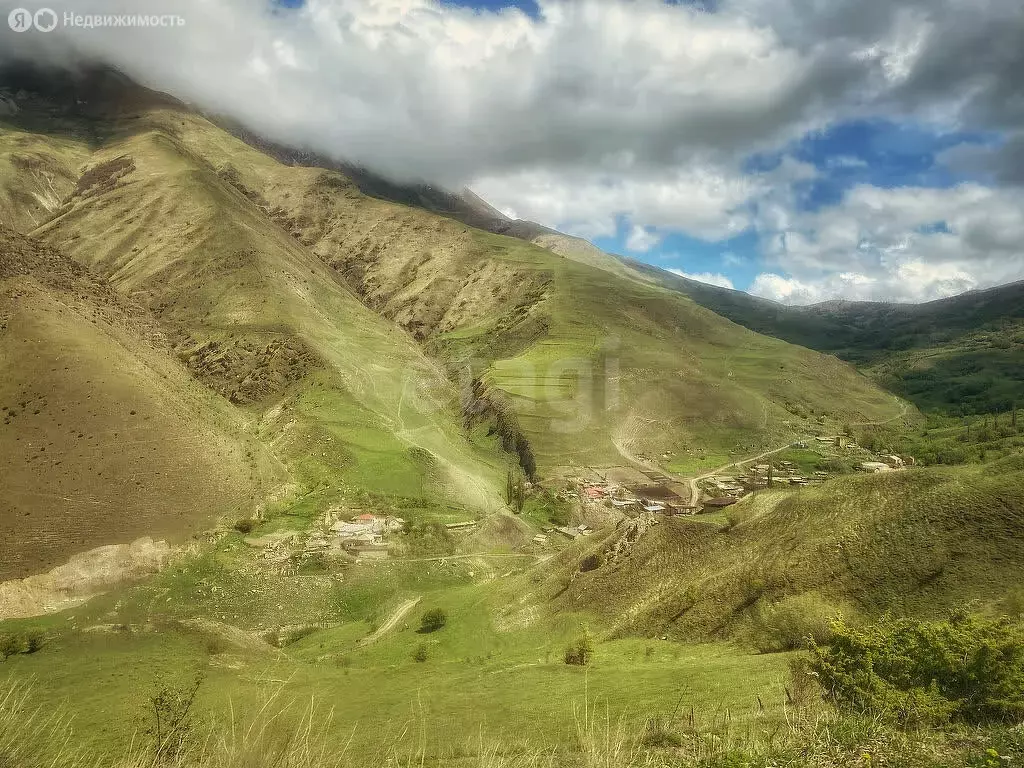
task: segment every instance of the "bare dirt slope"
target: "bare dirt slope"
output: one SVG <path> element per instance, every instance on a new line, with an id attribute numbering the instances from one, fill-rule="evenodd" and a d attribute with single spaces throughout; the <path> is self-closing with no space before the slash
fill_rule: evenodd
<path id="1" fill-rule="evenodd" d="M 59 251 L 0 226 L 0 479 L 0 580 L 46 571 L 76 553 L 106 544 L 128 542 L 146 533 L 178 539 L 222 514 L 240 514 L 254 503 L 259 477 L 244 440 L 225 405 L 196 383 L 173 357 L 167 341 L 148 313 L 127 301 Z"/>

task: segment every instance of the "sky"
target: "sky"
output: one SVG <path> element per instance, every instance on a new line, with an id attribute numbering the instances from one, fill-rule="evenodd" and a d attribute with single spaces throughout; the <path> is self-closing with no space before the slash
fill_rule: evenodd
<path id="1" fill-rule="evenodd" d="M 1 31 L 0 54 L 57 62 L 98 61 L 116 66 L 138 80 L 208 110 L 228 114 L 270 138 L 364 165 L 393 179 L 471 188 L 509 216 L 529 219 L 683 275 L 795 305 L 839 298 L 920 302 L 1024 278 L 1024 4 L 1017 0 L 716 0 L 708 2 L 649 0 L 174 0 L 75 0 L 75 13 L 176 13 L 184 25 L 153 29 L 59 27 L 50 33 Z"/>

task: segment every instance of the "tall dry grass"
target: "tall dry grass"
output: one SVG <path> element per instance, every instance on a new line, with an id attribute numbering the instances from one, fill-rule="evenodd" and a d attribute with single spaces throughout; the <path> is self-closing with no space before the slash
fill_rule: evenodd
<path id="1" fill-rule="evenodd" d="M 444 758 L 430 753 L 425 717 L 394 728 L 377 754 L 355 754 L 349 741 L 332 736 L 331 711 L 320 708 L 315 701 L 288 700 L 278 688 L 252 713 L 240 718 L 229 708 L 222 723 L 191 732 L 178 749 L 169 752 L 140 736 L 121 754 L 87 754 L 75 744 L 69 717 L 34 705 L 31 686 L 18 683 L 0 687 L 0 768 L 369 768 L 681 768 L 869 768 L 879 765 L 932 768 L 966 764 L 961 744 L 972 742 L 984 759 L 992 759 L 991 735 L 981 731 L 952 735 L 933 732 L 910 733 L 893 729 L 880 719 L 847 718 L 825 709 L 792 710 L 784 722 L 759 729 L 733 728 L 727 714 L 717 713 L 679 713 L 654 721 L 636 723 L 610 717 L 608 706 L 585 700 L 575 711 L 575 743 L 560 749 L 513 750 L 480 734 L 471 750 Z M 1010 737 L 1024 751 L 1024 734 Z M 994 763 L 966 761 L 970 765 L 990 766 Z M 659 738 L 656 746 L 651 743 L 652 733 Z"/>

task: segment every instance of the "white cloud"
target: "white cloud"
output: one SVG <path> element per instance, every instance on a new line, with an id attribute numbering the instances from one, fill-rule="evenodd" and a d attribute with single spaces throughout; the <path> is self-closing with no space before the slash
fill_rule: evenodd
<path id="1" fill-rule="evenodd" d="M 756 277 L 749 290 L 750 293 L 787 304 L 810 304 L 822 301 L 825 297 L 820 286 L 813 283 L 805 282 L 773 273 L 762 273 Z"/>
<path id="2" fill-rule="evenodd" d="M 734 289 L 735 287 L 731 279 L 724 275 L 719 273 L 689 273 L 675 268 L 666 270 L 681 277 L 716 286 L 730 289 Z"/>
<path id="3" fill-rule="evenodd" d="M 218 112 L 226 112 L 277 140 L 303 143 L 401 178 L 463 183 L 478 177 L 507 174 L 533 167 L 623 171 L 623 164 L 644 172 L 672 166 L 695 153 L 744 151 L 799 133 L 793 127 L 808 119 L 820 73 L 811 54 L 798 54 L 781 45 L 769 25 L 753 25 L 741 14 L 708 14 L 686 4 L 668 5 L 656 0 L 550 0 L 542 4 L 540 21 L 512 9 L 499 14 L 441 5 L 437 0 L 309 0 L 303 8 L 288 10 L 247 0 L 178 0 L 173 9 L 187 24 L 165 30 L 128 30 L 121 28 L 59 29 L 42 39 L 9 41 L 11 52 L 37 56 L 71 49 L 115 65 L 147 83 Z M 153 0 L 93 0 L 90 14 L 165 13 L 167 5 Z"/>
<path id="4" fill-rule="evenodd" d="M 584 237 L 610 237 L 616 234 L 619 221 L 624 218 L 632 223 L 631 235 L 635 245 L 642 245 L 637 229 L 649 238 L 651 229 L 680 231 L 709 240 L 721 240 L 740 233 L 753 223 L 753 213 L 747 205 L 761 187 L 760 179 L 745 176 L 737 169 L 731 170 L 695 160 L 673 171 L 628 176 L 606 173 L 553 172 L 541 169 L 478 179 L 472 185 L 473 190 L 500 209 L 512 209 L 519 216 Z"/>
<path id="5" fill-rule="evenodd" d="M 646 253 L 661 242 L 662 238 L 658 233 L 645 227 L 634 225 L 629 234 L 626 241 L 626 248 L 633 252 L 642 253 Z"/>
<path id="6" fill-rule="evenodd" d="M 965 184 L 947 189 L 913 188 L 884 189 L 865 185 L 852 188 L 838 204 L 812 213 L 790 213 L 783 227 L 777 227 L 778 218 L 770 218 L 761 224 L 771 262 L 791 276 L 762 273 L 750 288 L 753 293 L 789 303 L 806 303 L 840 297 L 855 299 L 922 301 L 1007 282 L 1024 277 L 1024 207 L 1016 191 L 987 188 L 976 184 Z"/>

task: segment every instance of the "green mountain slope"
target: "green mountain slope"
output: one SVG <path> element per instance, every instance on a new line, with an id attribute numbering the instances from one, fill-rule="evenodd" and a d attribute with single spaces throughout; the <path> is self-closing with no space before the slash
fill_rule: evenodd
<path id="1" fill-rule="evenodd" d="M 882 386 L 911 400 L 921 409 L 957 415 L 1005 411 L 1024 398 L 1024 284 L 1017 283 L 917 305 L 835 301 L 807 307 L 790 307 L 757 297 L 684 278 L 636 260 L 608 254 L 588 242 L 529 222 L 510 220 L 500 215 L 485 216 L 473 205 L 471 193 L 465 193 L 452 202 L 435 194 L 426 203 L 454 218 L 494 232 L 517 237 L 569 258 L 618 274 L 679 291 L 702 306 L 751 330 L 836 356 L 853 363 Z M 402 190 L 366 185 L 383 196 L 398 200 Z"/>
<path id="2" fill-rule="evenodd" d="M 1024 402 L 1024 283 L 1017 283 L 917 305 L 864 302 L 832 302 L 806 307 L 788 307 L 743 293 L 698 283 L 632 261 L 631 266 L 661 284 L 684 293 L 698 303 L 752 330 L 835 355 L 852 363 L 887 388 L 913 401 L 919 408 L 958 415 L 1008 410 L 1014 402 Z"/>
<path id="3" fill-rule="evenodd" d="M 195 130 L 195 151 L 231 164 L 221 171 L 242 191 L 346 279 L 369 305 L 406 328 L 459 379 L 480 381 L 475 393 L 509 408 L 542 468 L 571 464 L 620 464 L 639 454 L 676 453 L 678 468 L 790 439 L 795 435 L 836 428 L 841 422 L 887 420 L 904 412 L 900 405 L 841 362 L 748 331 L 709 312 L 676 292 L 636 279 L 627 268 L 619 274 L 509 238 L 475 230 L 449 218 L 365 196 L 351 180 L 337 172 L 239 160 L 241 142 L 223 134 Z"/>
<path id="4" fill-rule="evenodd" d="M 74 172 L 76 185 L 32 232 L 62 248 L 154 312 L 193 374 L 248 412 L 306 486 L 418 495 L 425 490 L 449 502 L 485 511 L 503 506 L 496 492 L 505 462 L 484 432 L 495 432 L 528 471 L 553 472 L 564 466 L 656 462 L 684 472 L 812 433 L 833 433 L 845 424 L 897 420 L 908 410 L 841 361 L 746 330 L 631 269 L 571 243 L 563 256 L 514 238 L 473 229 L 452 218 L 365 195 L 355 180 L 337 171 L 283 164 L 167 98 L 116 82 L 99 88 L 84 117 L 70 107 L 55 135 L 38 132 L 40 107 L 29 103 L 7 131 L 54 144 L 53 155 Z M 558 234 L 527 227 L 522 231 L 554 247 Z M 22 214 L 34 224 L 39 211 Z"/>
<path id="5" fill-rule="evenodd" d="M 176 360 L 165 336 L 147 312 L 124 299 L 62 254 L 0 226 L 0 478 L 0 580 L 42 571 L 61 563 L 72 553 L 149 534 L 178 538 L 204 528 L 221 515 L 246 516 L 261 504 L 266 489 L 260 481 L 273 482 L 273 470 L 247 436 L 226 402 L 199 386 Z"/>

